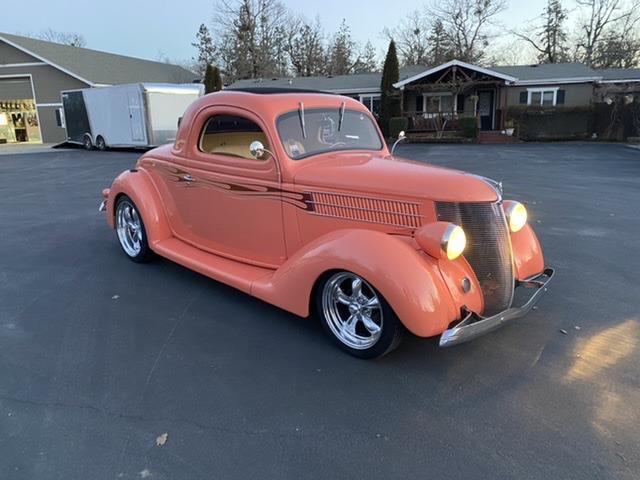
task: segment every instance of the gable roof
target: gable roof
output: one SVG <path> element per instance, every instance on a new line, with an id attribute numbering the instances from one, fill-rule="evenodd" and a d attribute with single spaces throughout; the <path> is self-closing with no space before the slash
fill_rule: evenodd
<path id="1" fill-rule="evenodd" d="M 380 72 L 373 73 L 327 76 L 295 77 L 263 79 L 254 79 L 238 80 L 227 87 L 227 89 L 266 88 L 282 88 L 320 91 L 340 94 L 359 93 L 379 93 L 382 76 Z M 402 80 L 423 70 L 428 67 L 420 66 L 408 66 L 400 69 L 400 79 Z"/>
<path id="2" fill-rule="evenodd" d="M 513 82 L 517 80 L 517 78 L 505 73 L 497 71 L 494 69 L 485 68 L 470 64 L 456 59 L 450 61 L 434 67 L 427 69 L 394 84 L 394 88 L 401 88 L 408 84 L 430 75 L 454 66 L 458 66 L 466 69 L 471 70 L 504 80 L 508 82 Z"/>
<path id="3" fill-rule="evenodd" d="M 61 44 L 15 35 L 0 32 L 0 40 L 90 85 L 103 85 L 148 82 L 184 83 L 189 82 L 196 78 L 195 74 L 179 66 L 160 62 L 147 60 Z"/>
<path id="4" fill-rule="evenodd" d="M 499 78 L 512 85 L 560 84 L 596 82 L 612 83 L 640 81 L 640 69 L 593 69 L 581 63 L 566 63 L 531 65 L 499 66 L 487 68 L 480 67 L 457 60 L 453 60 L 435 67 L 418 66 L 408 66 L 401 68 L 399 81 L 393 85 L 397 88 L 455 65 L 470 69 Z M 310 90 L 341 94 L 357 94 L 380 93 L 381 73 L 346 75 L 239 80 L 228 86 L 228 89 L 263 88 L 280 88 Z"/>

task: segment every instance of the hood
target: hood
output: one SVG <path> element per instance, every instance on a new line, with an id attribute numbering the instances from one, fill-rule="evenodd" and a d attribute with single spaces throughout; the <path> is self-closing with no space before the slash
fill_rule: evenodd
<path id="1" fill-rule="evenodd" d="M 495 189 L 480 177 L 464 172 L 395 157 L 383 157 L 373 153 L 353 152 L 337 152 L 310 159 L 294 173 L 294 183 L 301 186 L 307 186 L 324 190 L 332 189 L 370 194 L 376 193 L 401 197 L 412 197 L 447 202 L 492 202 L 497 200 L 498 196 Z"/>

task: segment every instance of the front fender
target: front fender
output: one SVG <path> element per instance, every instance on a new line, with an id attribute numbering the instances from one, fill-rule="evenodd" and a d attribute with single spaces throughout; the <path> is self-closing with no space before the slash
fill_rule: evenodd
<path id="1" fill-rule="evenodd" d="M 325 273 L 332 270 L 347 270 L 362 276 L 383 295 L 408 330 L 419 336 L 431 336 L 443 332 L 452 321 L 458 318 L 460 313 L 453 302 L 452 297 L 440 272 L 438 262 L 412 247 L 409 243 L 391 235 L 371 230 L 345 229 L 328 233 L 305 246 L 286 261 L 273 275 L 253 283 L 251 294 L 301 316 L 308 316 L 311 295 L 316 281 Z"/>
<path id="2" fill-rule="evenodd" d="M 544 269 L 544 258 L 540 244 L 535 233 L 528 223 L 519 232 L 511 233 L 511 238 L 512 250 L 516 273 L 517 280 L 525 280 L 541 273 Z"/>
<path id="3" fill-rule="evenodd" d="M 159 195 L 149 175 L 142 169 L 124 171 L 115 179 L 110 189 L 106 204 L 107 222 L 114 229 L 115 203 L 121 194 L 128 196 L 136 205 L 143 220 L 149 245 L 153 248 L 153 244 L 171 237 L 171 230 Z"/>

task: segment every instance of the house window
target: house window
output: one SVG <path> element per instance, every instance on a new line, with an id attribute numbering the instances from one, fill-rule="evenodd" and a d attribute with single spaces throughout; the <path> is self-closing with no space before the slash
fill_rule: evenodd
<path id="1" fill-rule="evenodd" d="M 537 88 L 533 89 L 527 89 L 527 105 L 544 106 L 555 106 L 559 103 L 558 100 L 558 96 L 559 88 Z"/>
<path id="2" fill-rule="evenodd" d="M 442 93 L 429 93 L 423 95 L 423 112 L 428 113 L 453 113 L 455 102 L 454 94 L 447 92 Z"/>
<path id="3" fill-rule="evenodd" d="M 372 94 L 370 95 L 360 95 L 359 98 L 360 102 L 364 104 L 370 111 L 376 115 L 379 115 L 380 111 L 380 94 Z"/>
<path id="4" fill-rule="evenodd" d="M 56 122 L 57 126 L 63 128 L 65 128 L 65 123 L 64 112 L 62 108 L 58 108 L 55 110 Z"/>

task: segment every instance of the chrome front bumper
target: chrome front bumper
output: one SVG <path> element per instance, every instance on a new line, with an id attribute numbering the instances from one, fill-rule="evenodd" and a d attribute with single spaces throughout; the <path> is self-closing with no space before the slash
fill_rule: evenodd
<path id="1" fill-rule="evenodd" d="M 535 291 L 526 303 L 519 307 L 512 307 L 496 315 L 485 318 L 473 312 L 468 312 L 464 319 L 453 327 L 443 332 L 440 338 L 439 346 L 443 347 L 447 347 L 459 344 L 476 338 L 498 328 L 510 320 L 521 317 L 527 314 L 537 302 L 543 293 L 547 291 L 547 285 L 554 275 L 554 269 L 550 268 L 546 268 L 542 273 L 525 281 L 518 282 L 516 287 L 531 288 L 535 289 Z"/>

